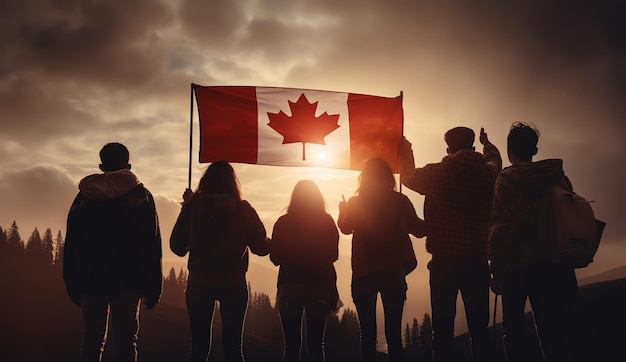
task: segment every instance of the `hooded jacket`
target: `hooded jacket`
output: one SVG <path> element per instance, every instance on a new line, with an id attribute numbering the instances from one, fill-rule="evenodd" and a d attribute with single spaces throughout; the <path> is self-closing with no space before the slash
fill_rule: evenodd
<path id="1" fill-rule="evenodd" d="M 147 305 L 152 306 L 159 300 L 162 282 L 161 247 L 161 239 L 157 213 L 152 194 L 144 187 L 129 169 L 120 170 L 87 176 L 79 183 L 79 191 L 69 211 L 65 244 L 63 274 L 68 294 L 74 303 L 80 304 L 80 292 L 113 292 L 119 290 L 138 290 L 145 299 Z"/>
<path id="2" fill-rule="evenodd" d="M 470 150 L 462 150 L 445 156 L 441 162 L 429 164 L 421 168 L 415 168 L 413 154 L 407 150 L 400 150 L 401 172 L 401 182 L 410 189 L 424 195 L 424 217 L 427 233 L 426 250 L 434 256 L 459 259 L 464 258 L 486 257 L 490 215 L 493 198 L 493 189 L 495 180 L 501 170 L 502 160 L 499 152 L 493 144 L 485 143 L 483 154 Z"/>
<path id="3" fill-rule="evenodd" d="M 198 273 L 215 276 L 219 282 L 234 283 L 245 282 L 245 274 L 248 268 L 248 248 L 257 255 L 266 255 L 270 252 L 266 237 L 266 231 L 256 212 L 248 202 L 227 194 L 209 194 L 197 192 L 192 199 L 185 203 L 176 222 L 170 238 L 170 248 L 177 256 L 185 256 L 189 251 L 188 267 L 190 274 L 190 281 Z"/>
<path id="4" fill-rule="evenodd" d="M 353 234 L 351 262 L 353 281 L 366 276 L 391 269 L 403 269 L 406 275 L 417 267 L 417 263 L 409 233 L 419 238 L 424 236 L 424 221 L 418 217 L 412 203 L 407 196 L 395 191 L 390 190 L 385 194 L 380 195 L 376 199 L 362 195 L 353 196 L 348 200 L 345 210 L 340 210 L 338 221 L 338 226 L 343 234 Z"/>
<path id="5" fill-rule="evenodd" d="M 556 183 L 562 182 L 572 191 L 571 185 L 564 173 L 561 159 L 548 159 L 535 162 L 510 166 L 504 170 L 496 180 L 493 209 L 489 240 L 489 256 L 492 272 L 497 273 L 505 271 L 518 266 L 526 265 L 538 261 L 541 257 L 542 251 L 535 239 L 537 232 L 533 208 L 533 204 L 538 200 Z"/>

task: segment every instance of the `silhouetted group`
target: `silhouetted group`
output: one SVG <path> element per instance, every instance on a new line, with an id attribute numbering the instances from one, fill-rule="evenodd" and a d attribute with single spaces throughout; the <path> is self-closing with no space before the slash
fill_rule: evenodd
<path id="1" fill-rule="evenodd" d="M 327 317 L 343 306 L 338 290 L 334 262 L 339 258 L 339 232 L 352 236 L 351 265 L 351 296 L 356 307 L 360 329 L 360 359 L 364 362 L 377 361 L 376 304 L 380 293 L 384 314 L 384 326 L 389 362 L 403 361 L 402 316 L 408 287 L 406 277 L 418 266 L 410 235 L 426 239 L 426 250 L 433 256 L 429 263 L 434 362 L 457 361 L 453 346 L 457 297 L 460 292 L 467 320 L 473 361 L 492 361 L 494 350 L 489 333 L 489 290 L 502 295 L 505 350 L 508 361 L 526 361 L 524 306 L 529 297 L 546 362 L 567 360 L 565 331 L 578 286 L 573 269 L 530 250 L 537 231 L 529 203 L 557 182 L 567 182 L 560 160 L 531 161 L 537 151 L 538 131 L 527 124 L 514 123 L 507 139 L 507 152 L 512 165 L 502 170 L 502 157 L 482 128 L 479 135 L 482 152 L 474 150 L 475 132 L 467 127 L 456 127 L 446 132 L 447 155 L 439 162 L 416 168 L 411 144 L 403 137 L 398 146 L 400 183 L 424 196 L 424 219 L 420 218 L 408 197 L 398 191 L 393 168 L 381 158 L 371 158 L 363 164 L 354 196 L 340 201 L 337 223 L 328 212 L 324 197 L 313 180 L 300 180 L 294 186 L 286 212 L 275 222 L 270 239 L 255 209 L 243 197 L 234 168 L 225 161 L 213 162 L 204 172 L 195 191 L 185 189 L 181 211 L 171 234 L 170 248 L 178 257 L 189 254 L 186 302 L 191 331 L 190 362 L 206 361 L 212 348 L 212 324 L 217 301 L 221 315 L 223 348 L 225 361 L 244 361 L 243 330 L 249 295 L 246 276 L 250 252 L 268 258 L 279 267 L 276 302 L 283 328 L 285 362 L 300 361 L 303 352 L 309 362 L 325 361 L 324 338 Z M 80 361 L 100 361 L 106 344 L 109 320 L 114 330 L 117 361 L 136 361 L 140 304 L 151 310 L 159 301 L 162 279 L 160 230 L 154 198 L 130 170 L 128 149 L 120 143 L 108 143 L 100 152 L 102 173 L 84 177 L 68 216 L 64 261 L 64 277 L 69 298 L 83 310 L 84 331 Z"/>

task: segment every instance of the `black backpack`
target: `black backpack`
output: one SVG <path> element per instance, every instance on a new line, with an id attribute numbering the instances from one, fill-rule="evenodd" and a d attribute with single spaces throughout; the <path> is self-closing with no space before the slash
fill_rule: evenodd
<path id="1" fill-rule="evenodd" d="M 587 266 L 592 262 L 600 242 L 605 223 L 595 218 L 594 213 L 589 201 L 570 190 L 564 178 L 555 184 L 541 197 L 532 204 L 537 235 L 537 241 L 543 251 L 559 264 L 569 265 L 575 268 L 582 268 Z"/>

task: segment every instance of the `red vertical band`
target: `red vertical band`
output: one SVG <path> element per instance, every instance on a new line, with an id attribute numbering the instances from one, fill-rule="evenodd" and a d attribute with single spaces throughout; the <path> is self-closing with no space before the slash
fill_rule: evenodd
<path id="1" fill-rule="evenodd" d="M 200 144 L 199 161 L 203 163 L 224 160 L 231 162 L 252 163 L 257 163 L 258 135 L 258 120 L 256 94 L 256 87 L 230 87 L 224 86 L 208 87 L 196 86 L 195 91 L 200 124 Z"/>
<path id="2" fill-rule="evenodd" d="M 394 172 L 399 172 L 399 166 L 397 154 L 397 148 L 402 136 L 403 119 L 402 96 L 389 98 L 357 94 L 348 94 L 348 107 L 350 127 L 350 151 L 351 155 L 350 164 L 351 169 L 361 169 L 364 162 L 368 159 L 374 157 L 382 158 L 387 162 Z"/>

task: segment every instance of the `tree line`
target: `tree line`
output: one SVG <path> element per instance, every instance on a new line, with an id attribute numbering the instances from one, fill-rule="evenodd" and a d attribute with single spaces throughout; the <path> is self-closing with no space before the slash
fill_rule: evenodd
<path id="1" fill-rule="evenodd" d="M 62 275 L 64 240 L 59 230 L 54 237 L 51 229 L 47 228 L 42 235 L 36 227 L 24 243 L 17 224 L 14 220 L 6 231 L 0 225 L 0 269 L 0 288 L 15 300 L 5 300 L 6 308 L 3 313 L 11 313 L 35 299 L 45 298 L 49 305 L 65 306 L 61 309 L 72 307 L 69 299 L 65 294 Z M 333 314 L 328 317 L 325 342 L 326 360 L 330 362 L 359 359 L 359 325 L 356 311 L 346 307 L 339 314 Z M 249 303 L 244 333 L 262 341 L 278 350 L 282 349 L 283 338 L 278 309 L 272 302 L 268 294 L 254 291 L 249 284 Z M 404 334 L 405 354 L 408 359 L 416 361 L 431 361 L 431 323 L 429 314 L 425 314 L 421 324 L 414 318 L 411 326 L 407 323 Z M 161 304 L 169 308 L 185 309 L 185 292 L 188 274 L 183 267 L 178 272 L 173 268 L 164 274 Z M 218 311 L 215 316 L 215 327 L 221 330 L 221 322 Z M 53 309 L 46 313 L 56 313 Z M 39 321 L 31 321 L 36 325 Z"/>

